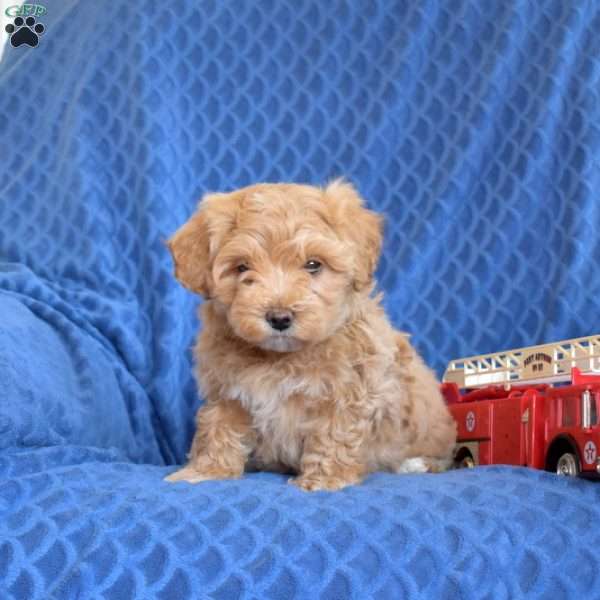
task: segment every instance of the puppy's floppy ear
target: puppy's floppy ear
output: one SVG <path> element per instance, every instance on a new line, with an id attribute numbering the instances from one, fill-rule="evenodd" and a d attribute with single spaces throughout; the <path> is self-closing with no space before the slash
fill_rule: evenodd
<path id="1" fill-rule="evenodd" d="M 201 201 L 195 214 L 168 240 L 167 244 L 171 252 L 175 267 L 175 277 L 187 288 L 206 297 L 210 297 L 212 285 L 212 263 L 224 237 L 235 225 L 237 210 L 239 203 L 239 194 L 235 192 L 230 194 L 214 194 L 206 195 Z"/>
<path id="2" fill-rule="evenodd" d="M 209 254 L 208 221 L 206 212 L 200 207 L 194 215 L 182 226 L 176 232 L 167 242 L 172 255 L 175 268 L 175 276 L 186 288 L 205 296 L 209 296 L 208 284 Z"/>
<path id="3" fill-rule="evenodd" d="M 358 292 L 371 284 L 380 254 L 382 242 L 382 217 L 376 213 L 363 207 L 362 199 L 352 185 L 342 180 L 338 179 L 329 184 L 324 191 L 334 218 L 334 225 L 339 234 L 354 247 L 355 257 L 354 287 Z"/>

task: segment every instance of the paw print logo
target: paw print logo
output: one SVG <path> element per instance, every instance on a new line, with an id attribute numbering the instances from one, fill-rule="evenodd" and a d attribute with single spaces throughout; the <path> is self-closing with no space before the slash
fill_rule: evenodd
<path id="1" fill-rule="evenodd" d="M 45 30 L 45 26 L 41 23 L 36 23 L 35 17 L 30 16 L 25 19 L 19 16 L 14 19 L 14 24 L 10 24 L 6 25 L 5 30 L 10 36 L 11 46 L 16 47 L 26 44 L 32 47 L 38 46 L 39 36 L 42 35 Z"/>

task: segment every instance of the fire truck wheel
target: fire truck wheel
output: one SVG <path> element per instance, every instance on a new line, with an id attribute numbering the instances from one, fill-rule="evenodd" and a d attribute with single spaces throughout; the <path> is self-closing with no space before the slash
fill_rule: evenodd
<path id="1" fill-rule="evenodd" d="M 458 464 L 458 468 L 473 468 L 475 467 L 475 463 L 473 459 L 470 455 L 466 455 L 468 456 L 465 456 L 460 460 Z"/>
<path id="2" fill-rule="evenodd" d="M 462 447 L 456 453 L 454 459 L 454 468 L 456 469 L 473 468 L 477 465 L 471 453 L 471 452 L 468 448 Z"/>
<path id="3" fill-rule="evenodd" d="M 577 477 L 580 473 L 580 469 L 579 462 L 575 454 L 568 452 L 561 455 L 557 462 L 556 473 L 559 475 Z"/>

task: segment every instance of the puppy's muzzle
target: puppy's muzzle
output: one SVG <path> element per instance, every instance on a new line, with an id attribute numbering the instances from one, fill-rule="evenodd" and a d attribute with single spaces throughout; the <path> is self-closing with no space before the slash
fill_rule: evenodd
<path id="1" fill-rule="evenodd" d="M 273 310 L 267 312 L 265 316 L 266 320 L 273 329 L 277 331 L 284 331 L 290 328 L 292 324 L 293 320 L 293 315 L 291 311 L 283 310 Z"/>

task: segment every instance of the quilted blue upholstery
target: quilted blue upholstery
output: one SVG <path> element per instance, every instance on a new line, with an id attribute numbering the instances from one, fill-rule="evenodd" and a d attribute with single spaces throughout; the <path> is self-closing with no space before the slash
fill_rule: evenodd
<path id="1" fill-rule="evenodd" d="M 434 476 L 373 475 L 362 485 L 334 494 L 305 495 L 274 474 L 251 475 L 238 482 L 169 485 L 161 481 L 188 449 L 199 399 L 191 375 L 190 346 L 198 327 L 194 311 L 197 300 L 175 283 L 164 240 L 188 217 L 202 192 L 229 189 L 261 180 L 321 183 L 342 174 L 389 220 L 378 277 L 392 321 L 412 333 L 416 345 L 439 372 L 451 357 L 587 334 L 599 330 L 600 188 L 600 4 L 592 1 L 437 2 L 263 1 L 82 2 L 49 0 L 39 47 L 7 48 L 0 72 L 0 598 L 368 598 L 586 598 L 598 589 L 600 487 L 521 469 L 492 468 Z"/>

